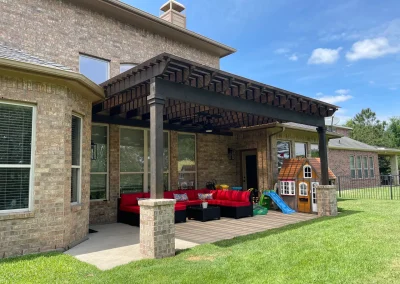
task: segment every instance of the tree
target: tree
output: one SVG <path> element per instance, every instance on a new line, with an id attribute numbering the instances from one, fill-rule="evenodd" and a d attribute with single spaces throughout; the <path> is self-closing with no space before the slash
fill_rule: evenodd
<path id="1" fill-rule="evenodd" d="M 387 130 L 388 125 L 385 121 L 381 121 L 376 118 L 376 113 L 369 108 L 365 109 L 362 109 L 360 113 L 356 114 L 354 118 L 347 121 L 346 126 L 350 127 L 353 129 L 351 133 L 351 138 L 370 145 L 377 146 L 385 147 L 389 147 L 393 146 L 391 136 Z"/>
<path id="2" fill-rule="evenodd" d="M 398 148 L 400 147 L 400 117 L 394 117 L 390 118 L 389 124 L 387 129 L 389 134 L 392 141 L 392 146 Z"/>

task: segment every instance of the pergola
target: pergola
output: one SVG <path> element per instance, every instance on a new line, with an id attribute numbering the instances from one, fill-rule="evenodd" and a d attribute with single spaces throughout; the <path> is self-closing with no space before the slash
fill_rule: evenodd
<path id="1" fill-rule="evenodd" d="M 338 107 L 333 105 L 235 75 L 169 54 L 163 53 L 103 83 L 106 99 L 102 102 L 93 106 L 93 121 L 114 124 L 146 127 L 150 127 L 151 186 L 150 190 L 151 198 L 163 198 L 163 129 L 223 135 L 232 135 L 231 129 L 248 127 L 276 122 L 295 122 L 316 127 L 319 135 L 319 147 L 322 174 L 321 181 L 323 185 L 328 185 L 327 143 L 326 138 L 325 117 L 332 116 Z"/>

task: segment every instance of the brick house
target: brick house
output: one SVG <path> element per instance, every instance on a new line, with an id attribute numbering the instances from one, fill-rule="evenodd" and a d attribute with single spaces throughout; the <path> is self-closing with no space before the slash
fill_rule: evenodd
<path id="1" fill-rule="evenodd" d="M 337 111 L 335 106 L 218 70 L 220 58 L 236 52 L 232 48 L 187 30 L 181 4 L 163 6 L 161 19 L 116 0 L 44 0 L 16 1 L 6 0 L 0 2 L 0 24 L 7 27 L 0 35 L 0 195 L 0 258 L 57 249 L 68 249 L 87 238 L 89 224 L 117 222 L 117 197 L 124 192 L 148 191 L 156 186 L 154 181 L 165 190 L 188 187 L 203 188 L 208 181 L 216 180 L 220 183 L 265 189 L 273 187 L 277 180 L 279 166 L 284 158 L 310 156 L 316 153 L 326 155 L 327 139 L 341 137 L 337 133 L 326 131 L 324 119 Z M 150 124 L 154 122 L 146 97 L 150 97 L 153 83 L 178 90 L 190 90 L 192 94 L 187 105 L 176 98 L 166 100 L 161 118 L 162 131 L 156 132 L 162 139 L 151 139 Z M 154 140 L 163 141 L 161 149 L 155 159 L 151 159 Z M 209 104 L 201 105 L 198 93 L 215 97 Z M 160 165 L 161 160 L 162 182 L 155 178 L 151 169 Z M 281 123 L 293 120 L 297 123 Z"/>

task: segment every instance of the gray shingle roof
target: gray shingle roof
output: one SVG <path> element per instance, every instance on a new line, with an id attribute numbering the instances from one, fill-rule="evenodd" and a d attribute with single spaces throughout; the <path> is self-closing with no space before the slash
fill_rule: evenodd
<path id="1" fill-rule="evenodd" d="M 329 147 L 343 148 L 346 149 L 354 149 L 359 150 L 357 149 L 366 150 L 377 151 L 377 148 L 373 146 L 366 144 L 350 138 L 348 137 L 342 137 L 340 138 L 334 139 L 330 139 L 329 142 Z"/>
<path id="2" fill-rule="evenodd" d="M 5 44 L 0 43 L 0 58 L 2 58 L 21 62 L 34 64 L 42 66 L 47 67 L 53 68 L 66 71 L 70 71 L 74 72 L 71 68 L 49 61 L 45 60 L 29 54 L 21 50 L 15 49 L 5 45 Z"/>

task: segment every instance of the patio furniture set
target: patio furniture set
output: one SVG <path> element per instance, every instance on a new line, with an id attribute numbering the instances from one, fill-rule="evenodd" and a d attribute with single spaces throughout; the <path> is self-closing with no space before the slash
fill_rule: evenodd
<path id="1" fill-rule="evenodd" d="M 224 190 L 218 190 L 202 189 L 196 190 L 182 190 L 168 191 L 164 192 L 164 198 L 169 199 L 177 199 L 175 206 L 175 223 L 186 222 L 187 218 L 201 221 L 205 221 L 217 219 L 221 217 L 228 217 L 237 219 L 244 217 L 253 217 L 252 192 L 248 191 Z M 150 198 L 150 193 L 127 193 L 122 195 L 118 200 L 118 208 L 117 221 L 135 226 L 140 226 L 140 207 L 137 202 L 142 199 Z M 208 205 L 206 209 L 201 206 L 204 201 L 207 201 Z M 183 195 L 188 196 L 181 200 Z"/>

